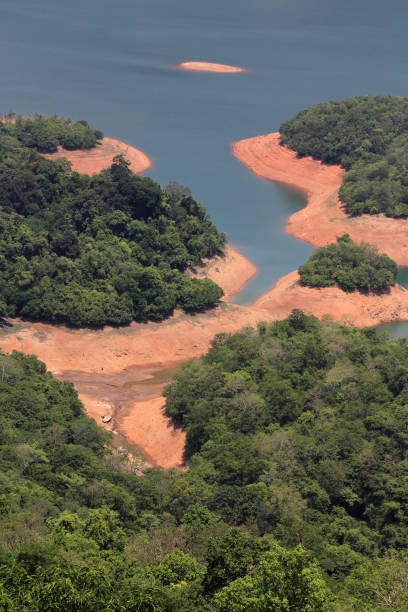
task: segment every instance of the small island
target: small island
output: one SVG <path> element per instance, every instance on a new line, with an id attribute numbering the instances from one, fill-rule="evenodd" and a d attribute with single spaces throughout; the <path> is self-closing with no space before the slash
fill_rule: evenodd
<path id="1" fill-rule="evenodd" d="M 306 263 L 300 266 L 298 270 L 301 285 L 318 288 L 337 286 L 345 292 L 358 291 L 365 294 L 372 293 L 379 294 L 389 292 L 390 287 L 394 285 L 398 269 L 396 263 L 385 254 L 380 255 L 376 247 L 366 243 L 356 244 L 347 233 L 337 238 L 337 242 L 320 248 L 311 255 Z"/>
<path id="2" fill-rule="evenodd" d="M 185 62 L 181 62 L 175 66 L 183 70 L 204 72 L 223 73 L 238 73 L 247 72 L 246 69 L 241 67 L 223 64 L 207 62 L 202 62 L 189 61 Z"/>

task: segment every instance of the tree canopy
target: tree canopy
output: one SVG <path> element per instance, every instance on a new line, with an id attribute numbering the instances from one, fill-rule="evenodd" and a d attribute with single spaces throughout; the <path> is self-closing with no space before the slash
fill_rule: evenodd
<path id="1" fill-rule="evenodd" d="M 36 358 L 16 353 L 0 355 L 0 606 L 11 612 L 70 609 L 74 612 L 88 610 L 166 612 L 279 610 L 305 612 L 406 610 L 408 495 L 405 479 L 407 456 L 408 340 L 392 341 L 372 330 L 359 331 L 294 312 L 286 320 L 215 337 L 208 354 L 183 366 L 166 391 L 167 412 L 187 429 L 188 471 L 181 472 L 151 468 L 138 477 L 132 453 L 115 449 L 109 435 L 86 416 L 72 384 L 56 380 Z"/>
<path id="2" fill-rule="evenodd" d="M 340 198 L 345 203 L 346 211 L 352 215 L 384 213 L 392 217 L 408 217 L 408 98 L 387 96 L 360 96 L 346 99 L 342 101 L 332 101 L 314 106 L 300 112 L 292 119 L 280 125 L 281 143 L 286 144 L 297 152 L 300 157 L 309 155 L 328 164 L 339 164 L 347 170 L 340 192 Z"/>
<path id="3" fill-rule="evenodd" d="M 336 285 L 345 291 L 353 291 L 381 293 L 386 292 L 395 282 L 398 269 L 396 263 L 386 255 L 380 255 L 376 247 L 363 242 L 359 245 L 352 241 L 347 233 L 337 238 L 337 242 L 318 249 L 311 254 L 307 262 L 299 267 L 300 284 L 316 288 Z"/>
<path id="4" fill-rule="evenodd" d="M 42 153 L 54 153 L 60 145 L 67 150 L 84 149 L 91 149 L 103 139 L 103 133 L 99 130 L 95 130 L 91 129 L 86 121 L 82 120 L 75 122 L 69 119 L 55 116 L 53 117 L 46 117 L 40 114 L 26 117 L 20 114 L 16 116 L 12 113 L 5 117 L 0 128 L 0 133 L 11 136 L 19 140 L 25 147 L 33 148 Z"/>
<path id="5" fill-rule="evenodd" d="M 186 188 L 177 190 L 173 183 L 168 193 L 150 178 L 141 178 L 132 172 L 127 161 L 120 155 L 115 158 L 110 168 L 92 177 L 72 171 L 65 160 L 53 161 L 46 159 L 21 141 L 17 122 L 0 126 L 0 316 L 21 316 L 33 319 L 90 327 L 108 324 L 126 324 L 134 320 L 160 320 L 170 315 L 176 307 L 194 311 L 205 309 L 216 303 L 224 292 L 212 281 L 189 278 L 184 272 L 201 261 L 223 251 L 226 239 L 213 225 L 202 205 L 194 200 Z M 33 122 L 42 125 L 43 118 Z"/>

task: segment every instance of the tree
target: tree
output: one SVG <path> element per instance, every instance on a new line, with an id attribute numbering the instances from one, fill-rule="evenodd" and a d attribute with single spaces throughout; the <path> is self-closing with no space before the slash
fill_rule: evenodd
<path id="1" fill-rule="evenodd" d="M 204 583 L 206 591 L 214 592 L 237 578 L 245 575 L 259 560 L 262 549 L 261 543 L 255 538 L 244 532 L 237 529 L 232 529 L 223 536 L 211 538 L 206 556 L 207 571 Z"/>
<path id="2" fill-rule="evenodd" d="M 262 612 L 327 612 L 334 609 L 332 599 L 327 590 L 321 573 L 316 562 L 311 559 L 309 554 L 299 546 L 292 551 L 287 551 L 275 543 L 273 549 L 265 554 L 256 570 L 249 574 L 232 582 L 214 596 L 214 608 L 220 612 Z"/>

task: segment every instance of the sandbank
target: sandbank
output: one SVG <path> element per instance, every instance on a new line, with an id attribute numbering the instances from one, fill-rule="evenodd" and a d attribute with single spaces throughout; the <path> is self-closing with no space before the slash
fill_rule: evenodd
<path id="1" fill-rule="evenodd" d="M 135 174 L 140 174 L 149 169 L 152 165 L 152 161 L 146 154 L 132 146 L 113 138 L 104 137 L 101 143 L 88 150 L 78 150 L 70 151 L 58 146 L 58 150 L 54 153 L 43 155 L 49 159 L 55 159 L 63 157 L 70 162 L 73 170 L 82 173 L 91 175 L 98 173 L 102 170 L 110 167 L 115 156 L 121 154 L 130 162 L 130 168 Z"/>
<path id="2" fill-rule="evenodd" d="M 305 195 L 307 200 L 305 208 L 291 215 L 287 220 L 286 229 L 287 233 L 318 247 L 334 242 L 337 236 L 348 233 L 355 242 L 363 241 L 377 245 L 380 252 L 385 252 L 396 261 L 399 266 L 408 266 L 408 219 L 399 219 L 389 218 L 384 215 L 365 215 L 354 217 L 347 216 L 338 197 L 338 191 L 342 183 L 344 171 L 340 166 L 324 164 L 310 157 L 298 158 L 293 150 L 279 144 L 280 133 L 273 133 L 232 143 L 232 153 L 254 173 L 266 179 L 292 186 Z"/>
<path id="3" fill-rule="evenodd" d="M 226 73 L 238 73 L 247 72 L 247 69 L 240 67 L 235 66 L 216 63 L 206 62 L 193 62 L 182 62 L 176 65 L 176 67 L 184 70 L 205 72 Z"/>

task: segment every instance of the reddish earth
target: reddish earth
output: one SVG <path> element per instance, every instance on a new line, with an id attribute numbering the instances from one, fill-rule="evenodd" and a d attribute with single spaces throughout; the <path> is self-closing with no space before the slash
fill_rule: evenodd
<path id="1" fill-rule="evenodd" d="M 260 298 L 250 307 L 244 308 L 224 302 L 209 312 L 192 316 L 179 312 L 163 323 L 133 324 L 124 328 L 107 328 L 98 331 L 69 329 L 65 327 L 15 321 L 13 327 L 0 329 L 0 346 L 4 351 L 19 350 L 37 355 L 57 377 L 74 383 L 89 414 L 101 424 L 101 417 L 113 417 L 105 426 L 116 431 L 129 443 L 137 444 L 151 465 L 179 467 L 183 462 L 184 433 L 172 427 L 163 412 L 162 390 L 181 362 L 189 358 L 196 358 L 206 352 L 214 335 L 220 332 L 232 332 L 261 321 L 283 318 L 294 308 L 301 308 L 320 317 L 330 315 L 336 319 L 355 326 L 373 325 L 387 321 L 408 319 L 408 292 L 397 286 L 383 297 L 346 294 L 336 288 L 320 290 L 297 286 L 297 273 L 292 273 L 281 279 L 270 292 Z M 306 208 L 288 219 L 288 231 L 318 246 L 347 231 L 357 240 L 366 239 L 391 254 L 388 245 L 401 235 L 400 226 L 405 221 L 396 221 L 389 230 L 387 223 L 394 220 L 371 218 L 346 219 L 338 202 L 337 195 L 343 172 L 339 167 L 327 167 L 309 158 L 298 160 L 292 151 L 278 145 L 279 134 L 236 142 L 233 152 L 255 172 L 262 176 L 291 185 L 304 192 L 308 199 Z M 197 270 L 196 275 L 210 277 L 223 287 L 228 300 L 257 272 L 254 265 L 229 246 L 225 257 L 208 262 L 205 268 Z M 334 222 L 336 228 L 332 236 L 328 230 Z M 392 254 L 399 263 L 406 261 Z M 328 220 L 328 211 L 333 215 L 333 221 Z M 89 171 L 81 165 L 80 172 Z M 400 254 L 405 251 L 400 243 Z"/>
<path id="2" fill-rule="evenodd" d="M 245 72 L 248 71 L 244 68 L 234 66 L 215 63 L 203 62 L 183 62 L 176 65 L 176 67 L 185 70 L 206 72 L 227 73 L 234 73 Z"/>
<path id="3" fill-rule="evenodd" d="M 117 155 L 122 154 L 130 163 L 130 168 L 134 173 L 139 174 L 144 172 L 151 167 L 152 162 L 146 154 L 132 146 L 112 138 L 105 137 L 100 144 L 90 150 L 79 150 L 69 151 L 59 146 L 57 152 L 50 154 L 44 154 L 44 158 L 53 159 L 64 157 L 70 162 L 73 170 L 87 174 L 94 174 L 111 166 L 113 157 Z"/>
<path id="4" fill-rule="evenodd" d="M 204 260 L 204 266 L 197 268 L 194 274 L 195 278 L 209 278 L 223 288 L 224 292 L 224 301 L 230 300 L 232 296 L 239 292 L 246 284 L 257 272 L 256 266 L 234 248 L 228 245 L 224 256 L 218 256 L 208 260 Z"/>
<path id="5" fill-rule="evenodd" d="M 89 414 L 101 425 L 103 417 L 113 417 L 106 427 L 118 432 L 130 443 L 137 444 L 151 463 L 165 467 L 178 466 L 182 463 L 184 444 L 184 432 L 173 429 L 163 412 L 164 399 L 160 396 L 164 385 L 168 383 L 178 364 L 189 358 L 197 358 L 208 350 L 211 340 L 216 333 L 233 331 L 266 318 L 268 313 L 239 307 L 222 302 L 219 306 L 203 314 L 190 315 L 180 312 L 162 323 L 132 324 L 128 327 L 116 328 L 107 327 L 102 330 L 73 330 L 66 327 L 15 320 L 13 327 L 0 329 L 0 345 L 3 351 L 19 350 L 29 354 L 36 354 L 58 378 L 73 382 Z M 231 297 L 256 271 L 254 265 L 229 246 L 225 258 L 220 258 L 198 273 L 218 281 L 225 280 L 224 291 Z"/>
<path id="6" fill-rule="evenodd" d="M 408 291 L 398 285 L 391 287 L 390 292 L 381 296 L 373 295 L 364 295 L 358 292 L 345 293 L 337 287 L 318 289 L 303 287 L 298 283 L 299 279 L 298 271 L 295 271 L 281 278 L 269 292 L 256 300 L 252 306 L 266 310 L 272 314 L 277 319 L 286 318 L 294 308 L 302 309 L 306 314 L 312 314 L 319 318 L 330 316 L 341 323 L 358 327 L 374 326 L 386 322 L 408 320 Z"/>
<path id="7" fill-rule="evenodd" d="M 377 245 L 381 253 L 385 252 L 401 266 L 408 266 L 408 220 L 387 218 L 383 215 L 365 215 L 358 217 L 350 217 L 345 214 L 338 196 L 338 190 L 342 183 L 344 171 L 338 166 L 328 166 L 309 157 L 298 159 L 294 151 L 279 144 L 280 133 L 273 133 L 239 141 L 232 145 L 233 154 L 253 172 L 263 178 L 293 186 L 307 196 L 306 207 L 290 216 L 285 229 L 288 233 L 317 247 L 333 242 L 337 236 L 347 233 L 357 242 L 364 241 Z"/>

